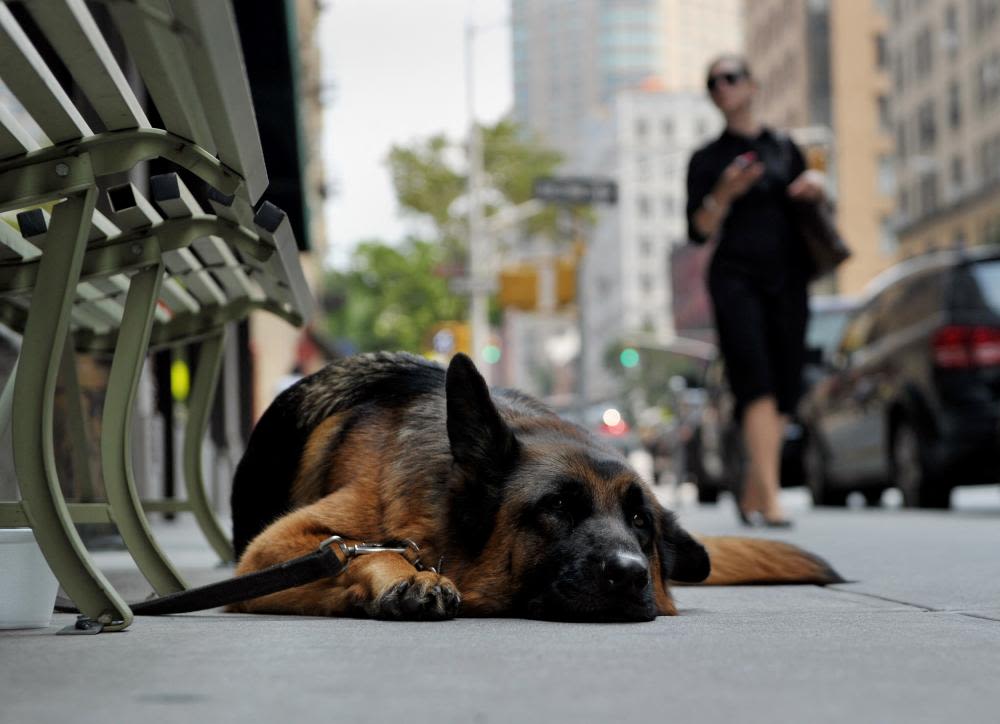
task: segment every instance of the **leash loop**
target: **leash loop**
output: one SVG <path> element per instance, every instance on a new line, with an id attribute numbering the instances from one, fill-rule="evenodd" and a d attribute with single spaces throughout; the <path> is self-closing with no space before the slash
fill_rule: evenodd
<path id="1" fill-rule="evenodd" d="M 410 539 L 403 539 L 396 541 L 388 541 L 379 543 L 363 542 L 348 544 L 341 535 L 333 535 L 323 541 L 318 548 L 322 552 L 326 552 L 335 547 L 341 553 L 337 557 L 339 562 L 346 568 L 350 560 L 358 556 L 383 552 L 394 552 L 400 554 L 419 570 L 423 571 L 424 567 L 420 560 L 420 547 Z"/>

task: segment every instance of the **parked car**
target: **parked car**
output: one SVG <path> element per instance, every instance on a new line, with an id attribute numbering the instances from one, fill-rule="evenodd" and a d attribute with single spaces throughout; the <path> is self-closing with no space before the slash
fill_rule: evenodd
<path id="1" fill-rule="evenodd" d="M 806 429 L 806 477 L 816 504 L 843 505 L 850 491 L 861 491 L 873 505 L 888 486 L 899 487 L 906 507 L 948 508 L 953 486 L 1000 482 L 1000 246 L 972 250 L 940 252 L 900 263 L 873 281 L 862 305 L 846 325 L 834 355 L 827 360 L 828 375 L 821 379 L 804 399 L 799 412 Z"/>
<path id="2" fill-rule="evenodd" d="M 739 426 L 734 417 L 735 402 L 726 380 L 723 359 L 717 358 L 708 364 L 705 378 L 706 400 L 696 432 L 691 438 L 686 456 L 698 488 L 698 497 L 700 502 L 715 502 L 720 491 L 731 490 L 742 481 L 745 455 Z M 815 296 L 810 301 L 811 314 L 807 332 L 807 362 L 803 371 L 803 389 L 809 389 L 824 373 L 823 360 L 829 358 L 840 337 L 843 326 L 851 312 L 856 308 L 856 300 L 841 296 Z M 802 453 L 802 427 L 794 416 L 786 427 L 782 453 L 781 481 L 783 487 L 799 486 L 805 483 Z"/>

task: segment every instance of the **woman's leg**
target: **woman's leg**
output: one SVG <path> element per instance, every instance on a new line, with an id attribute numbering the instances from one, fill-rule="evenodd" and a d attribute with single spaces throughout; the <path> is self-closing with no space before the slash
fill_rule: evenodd
<path id="1" fill-rule="evenodd" d="M 747 405 L 743 415 L 742 430 L 748 457 L 743 498 L 739 503 L 744 512 L 761 512 L 767 521 L 784 520 L 785 516 L 779 501 L 781 452 L 785 426 L 785 417 L 779 413 L 774 396 L 767 395 L 756 399 Z"/>

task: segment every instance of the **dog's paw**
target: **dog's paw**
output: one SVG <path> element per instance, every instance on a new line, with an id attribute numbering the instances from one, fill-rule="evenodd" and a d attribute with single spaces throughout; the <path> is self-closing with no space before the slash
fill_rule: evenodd
<path id="1" fill-rule="evenodd" d="M 393 584 L 368 605 L 368 613 L 375 618 L 399 620 L 440 620 L 453 618 L 457 615 L 461 602 L 461 597 L 453 583 L 449 579 L 431 571 L 420 571 Z"/>

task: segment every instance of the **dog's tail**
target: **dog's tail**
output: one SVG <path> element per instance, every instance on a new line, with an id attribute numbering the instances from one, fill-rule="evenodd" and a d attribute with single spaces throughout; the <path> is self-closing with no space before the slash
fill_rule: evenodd
<path id="1" fill-rule="evenodd" d="M 815 584 L 822 585 L 846 582 L 827 561 L 794 545 L 778 541 L 741 537 L 721 537 L 703 537 L 698 540 L 707 548 L 711 564 L 711 575 L 704 581 L 704 585 L 794 584 Z"/>

